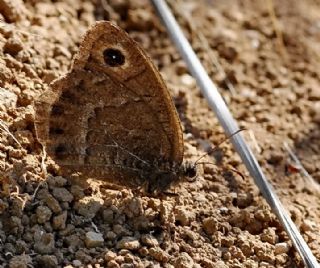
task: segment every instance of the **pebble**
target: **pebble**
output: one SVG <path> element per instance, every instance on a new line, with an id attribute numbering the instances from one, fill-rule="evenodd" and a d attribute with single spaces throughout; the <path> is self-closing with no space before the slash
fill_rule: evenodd
<path id="1" fill-rule="evenodd" d="M 63 211 L 61 214 L 54 217 L 53 216 L 52 226 L 54 229 L 58 229 L 62 230 L 65 229 L 66 225 L 67 215 L 67 211 Z"/>
<path id="2" fill-rule="evenodd" d="M 174 267 L 179 268 L 185 268 L 192 267 L 194 265 L 194 261 L 193 260 L 188 253 L 184 252 L 182 252 L 179 257 L 176 258 L 174 263 Z"/>
<path id="3" fill-rule="evenodd" d="M 206 233 L 210 235 L 214 234 L 218 229 L 218 222 L 214 217 L 210 217 L 203 220 L 203 227 Z"/>
<path id="4" fill-rule="evenodd" d="M 181 83 L 186 86 L 191 88 L 194 87 L 195 87 L 196 83 L 195 79 L 190 75 L 188 74 L 184 74 L 180 76 Z"/>
<path id="5" fill-rule="evenodd" d="M 79 260 L 73 260 L 72 263 L 75 267 L 80 267 L 82 264 L 83 263 Z"/>
<path id="6" fill-rule="evenodd" d="M 270 210 L 266 208 L 262 209 L 260 209 L 256 211 L 254 215 L 257 220 L 264 222 L 269 222 L 271 221 L 273 217 Z"/>
<path id="7" fill-rule="evenodd" d="M 2 105 L 6 108 L 8 109 L 9 108 L 16 107 L 18 97 L 17 96 L 17 95 L 6 89 L 0 87 L 0 105 Z"/>
<path id="8" fill-rule="evenodd" d="M 110 250 L 106 252 L 104 256 L 105 261 L 109 262 L 110 261 L 116 258 L 117 256 L 118 255 L 114 252 Z"/>
<path id="9" fill-rule="evenodd" d="M 84 191 L 83 188 L 78 185 L 72 185 L 70 191 L 76 200 L 78 200 L 85 197 Z"/>
<path id="10" fill-rule="evenodd" d="M 150 248 L 149 252 L 150 256 L 151 256 L 156 260 L 160 262 L 166 262 L 164 263 L 168 262 L 169 258 L 169 255 L 159 247 L 152 247 L 154 248 Z"/>
<path id="11" fill-rule="evenodd" d="M 282 254 L 283 253 L 287 253 L 289 250 L 289 245 L 285 242 L 280 242 L 282 243 L 277 243 L 275 246 L 275 251 L 274 251 L 276 255 Z"/>
<path id="12" fill-rule="evenodd" d="M 309 100 L 314 101 L 319 101 L 320 99 L 320 91 L 318 85 L 314 85 L 311 89 L 309 93 Z"/>
<path id="13" fill-rule="evenodd" d="M 41 224 L 42 224 L 50 220 L 52 213 L 50 209 L 46 206 L 40 206 L 36 208 L 37 222 Z"/>
<path id="14" fill-rule="evenodd" d="M 312 221 L 306 219 L 304 220 L 303 221 L 301 225 L 301 230 L 304 232 L 311 231 L 315 230 L 316 226 L 316 223 Z"/>
<path id="15" fill-rule="evenodd" d="M 276 234 L 275 230 L 273 228 L 269 227 L 269 228 L 264 229 L 262 234 L 260 235 L 261 239 L 262 240 L 260 241 L 267 242 L 274 245 L 277 241 L 278 240 L 278 236 Z"/>
<path id="16" fill-rule="evenodd" d="M 190 222 L 194 221 L 195 219 L 195 213 L 182 207 L 176 207 L 175 212 L 175 217 L 176 221 L 181 222 L 179 223 L 183 226 L 186 226 L 190 224 Z"/>
<path id="17" fill-rule="evenodd" d="M 90 231 L 85 234 L 85 243 L 88 249 L 89 248 L 98 247 L 103 245 L 104 241 L 103 237 L 101 233 L 93 232 L 94 231 Z"/>
<path id="18" fill-rule="evenodd" d="M 159 244 L 158 240 L 153 236 L 150 234 L 144 234 L 146 235 L 142 235 L 141 240 L 142 244 L 152 247 L 158 246 Z"/>
<path id="19" fill-rule="evenodd" d="M 62 202 L 71 202 L 73 200 L 73 196 L 67 189 L 59 187 L 54 187 L 52 193 L 54 197 L 58 200 Z"/>
<path id="20" fill-rule="evenodd" d="M 102 216 L 105 223 L 112 223 L 114 219 L 114 213 L 112 209 L 107 209 L 103 210 Z"/>
<path id="21" fill-rule="evenodd" d="M 74 207 L 77 212 L 81 215 L 85 217 L 90 219 L 95 217 L 96 213 L 99 211 L 102 206 L 104 202 L 102 198 L 91 196 L 87 196 L 83 198 L 76 202 Z"/>
<path id="22" fill-rule="evenodd" d="M 220 261 L 213 263 L 210 261 L 208 259 L 206 263 L 210 266 L 207 267 L 223 268 L 228 268 L 228 266 L 222 261 Z"/>
<path id="23" fill-rule="evenodd" d="M 112 231 L 108 231 L 106 234 L 106 239 L 110 241 L 112 241 L 117 237 L 116 233 Z"/>
<path id="24" fill-rule="evenodd" d="M 136 250 L 139 248 L 140 248 L 140 242 L 134 237 L 124 237 L 117 243 L 116 247 L 117 249 L 121 249 Z"/>
<path id="25" fill-rule="evenodd" d="M 30 265 L 32 261 L 30 256 L 24 254 L 19 256 L 15 256 L 10 260 L 9 267 L 10 268 L 27 268 L 29 264 Z"/>
<path id="26" fill-rule="evenodd" d="M 59 213 L 63 210 L 62 209 L 59 203 L 51 194 L 47 193 L 45 197 L 45 201 L 48 207 L 55 213 Z"/>
<path id="27" fill-rule="evenodd" d="M 81 246 L 83 246 L 83 242 L 77 234 L 73 234 L 69 236 L 64 239 L 65 240 L 65 244 L 71 249 L 76 249 L 80 247 Z"/>
<path id="28" fill-rule="evenodd" d="M 66 185 L 67 184 L 67 180 L 63 177 L 59 176 L 53 177 L 54 176 L 49 176 L 47 180 L 48 184 L 52 187 L 62 187 Z"/>
<path id="29" fill-rule="evenodd" d="M 34 245 L 34 249 L 37 253 L 44 254 L 52 254 L 55 249 L 55 244 L 54 235 L 50 233 L 45 233 L 43 234 L 42 234 L 39 240 L 34 242 L 36 243 Z"/>
<path id="30" fill-rule="evenodd" d="M 120 266 L 117 262 L 116 260 L 112 260 L 108 262 L 107 267 L 110 268 L 120 268 Z"/>
<path id="31" fill-rule="evenodd" d="M 38 267 L 54 268 L 58 266 L 58 261 L 56 256 L 50 255 L 44 255 L 42 256 L 38 256 L 36 259 L 36 261 L 38 265 Z"/>
<path id="32" fill-rule="evenodd" d="M 17 54 L 22 50 L 24 46 L 22 41 L 21 40 L 18 36 L 13 36 L 8 39 L 3 48 L 3 52 L 6 53 L 10 54 L 11 56 L 15 56 Z"/>

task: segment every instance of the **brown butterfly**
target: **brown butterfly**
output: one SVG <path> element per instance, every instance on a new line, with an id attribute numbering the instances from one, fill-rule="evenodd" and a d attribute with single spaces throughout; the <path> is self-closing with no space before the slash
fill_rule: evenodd
<path id="1" fill-rule="evenodd" d="M 91 178 L 123 183 L 133 186 L 147 185 L 147 190 L 151 192 L 168 188 L 172 181 L 176 181 L 184 174 L 195 176 L 195 164 L 182 164 L 183 158 L 183 135 L 178 115 L 166 85 L 150 59 L 138 44 L 121 29 L 110 22 L 101 21 L 94 24 L 86 33 L 74 60 L 71 70 L 64 76 L 54 81 L 48 90 L 43 93 L 35 102 L 36 117 L 35 126 L 37 137 L 41 144 L 45 146 L 47 153 L 55 162 L 59 166 L 61 175 L 68 176 L 75 174 L 81 178 Z"/>

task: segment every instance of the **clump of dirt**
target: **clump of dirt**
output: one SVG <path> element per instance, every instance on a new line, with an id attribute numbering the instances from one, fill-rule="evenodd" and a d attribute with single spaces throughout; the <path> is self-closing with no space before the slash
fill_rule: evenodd
<path id="1" fill-rule="evenodd" d="M 217 165 L 205 165 L 195 182 L 182 182 L 170 190 L 174 193 L 150 197 L 125 188 L 111 188 L 94 181 L 85 189 L 60 176 L 44 175 L 42 161 L 43 153 L 35 137 L 33 100 L 56 78 L 68 70 L 82 35 L 95 20 L 112 20 L 129 32 L 147 51 L 161 72 L 172 93 L 183 125 L 185 142 L 185 160 L 194 160 L 225 138 L 222 129 L 200 94 L 195 82 L 164 30 L 149 1 L 101 1 L 69 0 L 65 1 L 3 0 L 0 4 L 0 116 L 1 124 L 0 147 L 0 265 L 11 267 L 83 267 L 186 267 L 303 267 L 302 263 L 283 229 L 246 172 L 239 158 L 228 143 L 224 143 L 206 159 Z M 320 105 L 319 74 L 320 8 L 314 1 L 268 1 L 263 2 L 249 1 L 215 1 L 210 4 L 200 1 L 170 1 L 178 20 L 213 79 L 219 86 L 225 99 L 242 127 L 249 130 L 244 132 L 267 175 L 316 257 L 320 259 L 320 224 L 319 193 L 297 172 L 288 172 L 288 154 L 283 148 L 284 140 L 293 147 L 309 173 L 320 183 Z M 244 178 L 231 172 L 231 168 L 243 172 Z M 253 142 L 252 133 L 258 143 Z"/>

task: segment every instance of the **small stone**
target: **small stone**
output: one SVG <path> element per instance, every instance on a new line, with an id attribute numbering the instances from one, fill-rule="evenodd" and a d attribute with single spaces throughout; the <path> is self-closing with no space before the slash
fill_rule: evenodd
<path id="1" fill-rule="evenodd" d="M 37 253 L 44 254 L 52 254 L 55 249 L 55 244 L 54 235 L 50 233 L 45 233 L 43 234 L 42 234 L 39 240 L 35 241 L 34 248 L 34 249 Z"/>
<path id="2" fill-rule="evenodd" d="M 142 235 L 141 240 L 142 244 L 152 247 L 158 246 L 159 244 L 158 240 L 153 236 L 150 234 L 144 234 L 146 235 Z"/>
<path id="3" fill-rule="evenodd" d="M 119 249 L 138 250 L 136 249 L 140 248 L 140 242 L 134 237 L 124 237 L 117 243 L 116 248 Z"/>
<path id="4" fill-rule="evenodd" d="M 312 101 L 319 101 L 320 99 L 320 91 L 318 85 L 314 85 L 316 86 L 313 86 L 310 90 L 308 99 Z"/>
<path id="5" fill-rule="evenodd" d="M 105 236 L 106 236 L 106 239 L 110 241 L 112 241 L 117 237 L 116 233 L 112 231 L 108 231 Z"/>
<path id="6" fill-rule="evenodd" d="M 222 261 L 218 261 L 214 263 L 213 263 L 207 259 L 208 267 L 222 268 L 226 268 L 230 267 L 228 266 Z M 210 264 L 208 263 L 209 261 L 210 263 Z"/>
<path id="7" fill-rule="evenodd" d="M 67 215 L 67 211 L 63 211 L 61 214 L 54 217 L 53 218 L 52 225 L 53 229 L 58 229 L 62 230 L 65 229 L 66 225 Z"/>
<path id="8" fill-rule="evenodd" d="M 12 108 L 16 107 L 18 97 L 17 96 L 17 95 L 8 90 L 4 88 L 0 88 L 0 105 L 2 105 L 6 108 Z"/>
<path id="9" fill-rule="evenodd" d="M 90 231 L 86 233 L 85 238 L 85 243 L 88 249 L 89 248 L 98 247 L 103 245 L 104 241 L 103 237 L 101 233 L 97 233 L 92 231 Z"/>
<path id="10" fill-rule="evenodd" d="M 118 255 L 114 252 L 110 250 L 109 251 L 108 250 L 104 256 L 105 261 L 109 262 L 110 261 L 116 258 L 117 256 Z"/>
<path id="11" fill-rule="evenodd" d="M 203 227 L 206 233 L 210 235 L 215 234 L 213 233 L 217 232 L 218 228 L 218 221 L 214 218 L 212 217 L 210 217 L 203 220 Z"/>
<path id="12" fill-rule="evenodd" d="M 286 253 L 289 251 L 289 245 L 285 242 L 281 242 L 283 243 L 277 243 L 275 246 L 275 254 L 277 255 L 281 254 Z"/>
<path id="13" fill-rule="evenodd" d="M 121 236 L 128 235 L 126 236 L 130 235 L 130 231 L 128 230 L 123 226 L 119 224 L 115 224 L 113 227 L 113 232 L 118 235 Z"/>
<path id="14" fill-rule="evenodd" d="M 23 254 L 24 255 L 16 256 L 15 256 L 11 259 L 9 264 L 9 268 L 27 268 L 29 264 L 30 265 L 32 261 L 30 256 Z"/>
<path id="15" fill-rule="evenodd" d="M 176 221 L 180 222 L 181 225 L 184 226 L 191 224 L 189 223 L 195 220 L 195 213 L 182 207 L 177 207 L 175 210 L 175 215 Z"/>
<path id="16" fill-rule="evenodd" d="M 269 158 L 267 159 L 268 163 L 272 164 L 273 165 L 279 165 L 283 159 L 284 157 L 282 153 L 280 152 L 271 152 Z"/>
<path id="17" fill-rule="evenodd" d="M 78 249 L 78 248 L 83 246 L 83 242 L 77 234 L 73 234 L 65 238 L 65 242 L 68 247 L 74 250 L 74 249 Z"/>
<path id="18" fill-rule="evenodd" d="M 149 252 L 150 256 L 151 256 L 156 260 L 160 262 L 162 262 L 167 263 L 169 259 L 169 255 L 159 247 L 152 247 L 154 248 L 150 248 Z"/>
<path id="19" fill-rule="evenodd" d="M 11 54 L 9 55 L 14 56 L 18 54 L 23 48 L 23 43 L 19 37 L 17 36 L 13 36 L 8 39 L 3 48 L 3 52 L 6 53 Z"/>
<path id="20" fill-rule="evenodd" d="M 38 223 L 42 224 L 50 220 L 52 213 L 50 209 L 46 206 L 41 206 L 37 207 L 36 211 L 37 219 Z"/>
<path id="21" fill-rule="evenodd" d="M 75 267 L 80 267 L 82 264 L 83 263 L 79 260 L 73 260 L 72 263 Z"/>
<path id="22" fill-rule="evenodd" d="M 50 176 L 49 176 L 47 181 L 50 186 L 53 187 L 62 187 L 66 185 L 67 184 L 67 180 L 64 178 L 60 176 L 54 176 L 56 177 Z"/>
<path id="23" fill-rule="evenodd" d="M 117 263 L 122 264 L 124 261 L 124 256 L 119 255 L 114 259 Z"/>
<path id="24" fill-rule="evenodd" d="M 76 259 L 82 262 L 83 263 L 88 263 L 92 262 L 92 257 L 90 256 L 88 251 L 84 249 L 79 249 L 75 254 L 75 259 Z M 88 266 L 85 266 L 89 268 L 89 264 Z"/>
<path id="25" fill-rule="evenodd" d="M 179 257 L 178 256 L 175 260 L 174 267 L 181 268 L 185 268 L 192 267 L 194 263 L 193 259 L 192 259 L 188 253 L 184 252 L 182 252 Z"/>
<path id="26" fill-rule="evenodd" d="M 103 199 L 100 198 L 95 196 L 87 196 L 83 198 L 76 202 L 74 207 L 77 212 L 81 215 L 85 217 L 90 219 L 95 217 L 96 214 L 102 206 L 104 202 Z"/>
<path id="27" fill-rule="evenodd" d="M 117 262 L 116 260 L 112 260 L 108 262 L 107 267 L 110 268 L 120 268 L 120 266 Z"/>
<path id="28" fill-rule="evenodd" d="M 317 224 L 312 221 L 306 219 L 304 220 L 303 221 L 301 225 L 301 230 L 304 232 L 311 231 L 315 230 L 316 226 L 316 225 Z"/>
<path id="29" fill-rule="evenodd" d="M 270 210 L 266 208 L 262 209 L 260 209 L 256 211 L 254 215 L 256 219 L 262 222 L 270 222 L 272 219 L 273 218 Z"/>
<path id="30" fill-rule="evenodd" d="M 181 75 L 180 79 L 182 84 L 186 86 L 191 88 L 195 86 L 196 85 L 196 81 L 195 80 L 191 75 L 187 74 L 182 74 L 184 75 Z"/>
<path id="31" fill-rule="evenodd" d="M 238 193 L 237 196 L 236 201 L 236 205 L 240 208 L 244 208 L 249 206 L 253 201 L 253 197 L 251 193 Z"/>
<path id="32" fill-rule="evenodd" d="M 112 223 L 114 219 L 114 211 L 113 213 L 112 209 L 105 209 L 102 214 L 104 222 L 107 223 Z"/>
<path id="33" fill-rule="evenodd" d="M 261 239 L 263 242 L 267 242 L 274 245 L 277 241 L 278 240 L 278 236 L 276 234 L 275 230 L 272 228 L 266 228 L 268 229 L 264 229 L 262 234 L 260 235 Z"/>
<path id="34" fill-rule="evenodd" d="M 55 187 L 52 192 L 53 196 L 58 200 L 62 202 L 71 202 L 73 200 L 73 196 L 67 189 L 59 187 Z"/>
<path id="35" fill-rule="evenodd" d="M 45 255 L 41 256 L 38 256 L 36 259 L 36 261 L 38 265 L 38 267 L 54 268 L 58 266 L 58 261 L 56 257 L 57 256 L 51 255 Z"/>
<path id="36" fill-rule="evenodd" d="M 72 185 L 70 191 L 76 200 L 78 200 L 85 197 L 84 190 L 83 188 L 78 185 Z"/>
<path id="37" fill-rule="evenodd" d="M 246 259 L 243 253 L 240 248 L 239 248 L 235 246 L 231 246 L 229 249 L 230 255 L 231 253 L 232 258 L 242 261 L 244 261 Z"/>
<path id="38" fill-rule="evenodd" d="M 170 202 L 161 202 L 161 203 L 155 200 L 151 200 L 150 204 L 149 204 L 152 209 L 156 211 L 158 211 L 160 208 L 160 216 L 161 222 L 168 222 L 172 216 L 173 206 L 174 205 Z"/>
<path id="39" fill-rule="evenodd" d="M 45 191 L 42 191 L 43 195 L 44 196 L 39 198 L 44 199 L 45 202 L 48 207 L 55 213 L 59 213 L 63 210 L 62 209 L 59 203 L 46 189 Z"/>

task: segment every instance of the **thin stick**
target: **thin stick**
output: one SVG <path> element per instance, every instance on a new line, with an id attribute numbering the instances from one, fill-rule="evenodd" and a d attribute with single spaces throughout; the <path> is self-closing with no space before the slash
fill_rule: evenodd
<path id="1" fill-rule="evenodd" d="M 38 191 L 43 184 L 46 183 L 47 175 L 47 167 L 45 163 L 46 158 L 47 156 L 46 152 L 45 147 L 46 146 L 42 145 L 42 149 L 41 164 L 42 176 L 43 180 L 39 182 L 32 196 L 31 195 L 31 199 L 33 202 L 36 196 Z"/>
<path id="2" fill-rule="evenodd" d="M 21 144 L 10 131 L 5 123 L 1 120 L 0 121 L 0 130 L 4 131 L 19 145 L 22 149 L 22 145 Z"/>
<path id="3" fill-rule="evenodd" d="M 291 149 L 289 145 L 285 142 L 283 142 L 284 147 L 287 151 L 291 158 L 299 168 L 302 174 L 306 179 L 306 181 L 308 185 L 311 189 L 313 193 L 314 191 L 319 198 L 320 196 L 320 186 L 308 172 L 304 167 L 300 160 L 298 158 Z"/>
<path id="4" fill-rule="evenodd" d="M 275 13 L 275 10 L 273 0 L 267 0 L 267 3 L 270 17 L 276 34 L 277 40 L 278 49 L 284 61 L 287 61 L 288 57 L 287 51 L 284 44 L 282 32 L 280 29 L 279 23 Z"/>
<path id="5" fill-rule="evenodd" d="M 249 130 L 249 135 L 253 143 L 253 145 L 257 152 L 258 153 L 260 154 L 261 152 L 262 151 L 260 146 L 259 146 L 254 134 L 255 133 L 251 130 Z"/>
<path id="6" fill-rule="evenodd" d="M 207 100 L 209 105 L 215 113 L 218 119 L 228 136 L 239 130 L 239 128 L 230 111 L 212 80 L 210 78 L 182 31 L 164 0 L 151 0 L 158 14 L 162 20 L 172 40 L 178 49 L 183 58 L 186 62 L 191 72 L 195 78 L 203 95 Z M 286 231 L 296 249 L 307 267 L 318 268 L 319 264 L 297 228 L 284 208 L 270 183 L 267 180 L 258 162 L 247 144 L 240 133 L 230 138 L 233 144 L 240 157 L 253 178 L 256 184 L 276 215 Z"/>

